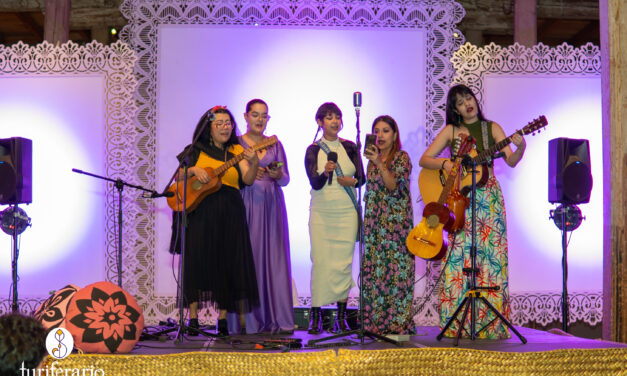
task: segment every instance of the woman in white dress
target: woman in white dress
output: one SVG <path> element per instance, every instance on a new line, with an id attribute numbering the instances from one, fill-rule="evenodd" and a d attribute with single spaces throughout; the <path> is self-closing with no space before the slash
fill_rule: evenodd
<path id="1" fill-rule="evenodd" d="M 355 187 L 364 184 L 365 180 L 360 154 L 355 143 L 339 138 L 338 134 L 342 127 L 342 112 L 335 103 L 323 103 L 316 113 L 316 121 L 323 134 L 321 138 L 308 147 L 305 158 L 306 171 L 312 187 L 311 194 L 309 229 L 310 234 L 312 267 L 311 278 L 312 310 L 309 334 L 318 334 L 322 332 L 321 306 L 337 302 L 338 312 L 335 327 L 336 332 L 349 330 L 346 320 L 346 305 L 350 289 L 355 286 L 352 276 L 352 264 L 359 223 Z"/>

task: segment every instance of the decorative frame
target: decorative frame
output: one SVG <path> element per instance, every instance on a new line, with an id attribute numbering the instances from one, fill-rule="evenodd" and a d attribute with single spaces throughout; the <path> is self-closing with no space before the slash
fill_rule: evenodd
<path id="1" fill-rule="evenodd" d="M 506 75 L 515 74 L 545 75 L 550 74 L 588 76 L 601 76 L 601 57 L 599 48 L 590 42 L 578 48 L 564 43 L 556 47 L 550 47 L 541 43 L 529 48 L 516 43 L 507 47 L 502 47 L 492 43 L 484 47 L 478 47 L 466 42 L 453 55 L 452 62 L 456 72 L 452 83 L 463 83 L 474 91 L 480 103 L 483 103 L 484 92 L 483 81 L 485 75 L 492 74 Z M 561 292 L 559 293 L 526 293 L 510 294 L 511 316 L 512 323 L 519 325 L 535 322 L 546 325 L 552 322 L 561 322 Z M 569 322 L 583 321 L 592 326 L 600 324 L 602 317 L 602 291 L 580 292 L 569 293 Z"/>
<path id="2" fill-rule="evenodd" d="M 39 76 L 104 75 L 105 125 L 105 170 L 108 177 L 138 184 L 136 169 L 137 157 L 134 146 L 138 132 L 133 124 L 137 107 L 133 99 L 137 83 L 133 71 L 137 58 L 130 46 L 120 41 L 107 46 L 95 41 L 82 46 L 70 41 L 58 46 L 45 41 L 32 47 L 21 42 L 9 46 L 0 45 L 0 76 Z M 117 216 L 117 196 L 115 187 L 107 185 L 105 196 L 105 237 L 106 279 L 117 284 L 117 235 L 118 231 Z M 132 249 L 137 240 L 135 224 L 138 208 L 136 200 L 138 193 L 129 191 L 123 199 L 124 210 L 123 217 L 123 249 Z M 132 294 L 138 293 L 138 283 L 132 271 L 137 267 L 139 255 L 131 257 L 128 252 L 124 255 L 123 278 L 125 287 Z M 31 313 L 47 296 L 18 299 L 21 312 Z M 0 312 L 10 312 L 10 301 L 3 299 L 0 303 Z"/>
<path id="3" fill-rule="evenodd" d="M 463 37 L 453 37 L 462 34 L 455 28 L 466 13 L 461 5 L 451 0 L 220 0 L 125 0 L 121 6 L 121 12 L 130 22 L 120 31 L 120 38 L 129 44 L 139 57 L 134 71 L 139 83 L 135 96 L 139 109 L 134 123 L 139 135 L 134 146 L 139 158 L 134 168 L 137 179 L 145 186 L 155 187 L 156 179 L 155 154 L 157 114 L 157 70 L 158 26 L 166 24 L 243 25 L 322 28 L 326 27 L 343 28 L 388 28 L 421 29 L 426 31 L 426 91 L 427 99 L 425 117 L 427 139 L 442 126 L 445 115 L 445 95 L 454 72 L 450 63 L 450 57 L 463 41 Z M 154 323 L 165 318 L 175 310 L 175 297 L 155 296 L 154 282 L 155 216 L 147 205 L 140 203 L 142 211 L 137 214 L 137 242 L 134 250 L 143 257 L 133 271 L 139 283 L 137 299 L 143 307 L 147 322 Z M 410 133 L 407 138 L 421 142 L 427 142 L 422 138 Z"/>

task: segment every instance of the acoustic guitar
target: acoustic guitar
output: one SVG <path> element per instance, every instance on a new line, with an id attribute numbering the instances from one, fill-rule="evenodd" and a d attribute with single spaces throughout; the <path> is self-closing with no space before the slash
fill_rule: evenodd
<path id="1" fill-rule="evenodd" d="M 224 164 L 217 168 L 206 167 L 205 170 L 209 174 L 210 182 L 202 184 L 195 176 L 188 178 L 185 186 L 181 183 L 174 182 L 168 189 L 169 192 L 174 192 L 174 196 L 167 198 L 167 202 L 170 208 L 175 211 L 183 211 L 183 199 L 184 189 L 187 189 L 187 201 L 186 210 L 188 213 L 194 210 L 206 196 L 215 192 L 221 187 L 222 183 L 220 178 L 226 171 L 244 158 L 243 152 L 226 161 Z M 252 147 L 255 152 L 266 148 L 278 142 L 276 136 L 272 136 L 257 144 Z"/>
<path id="2" fill-rule="evenodd" d="M 423 211 L 423 217 L 421 221 L 409 234 L 406 239 L 406 244 L 410 253 L 427 260 L 438 260 L 443 257 L 447 249 L 448 245 L 443 235 L 443 230 L 452 231 L 452 227 L 455 222 L 455 218 L 448 206 L 444 205 L 456 182 L 460 165 L 461 159 L 457 158 L 453 163 L 450 175 L 447 177 L 445 185 L 441 192 L 437 202 L 431 202 L 426 205 Z M 474 143 L 474 139 L 462 135 L 459 151 L 460 155 L 466 154 L 471 150 Z"/>
<path id="3" fill-rule="evenodd" d="M 536 131 L 540 132 L 542 128 L 546 127 L 548 123 L 546 117 L 543 115 L 530 122 L 524 127 L 508 137 L 490 147 L 490 148 L 479 153 L 474 149 L 469 153 L 471 157 L 478 165 L 478 172 L 476 175 L 477 186 L 480 187 L 484 186 L 489 178 L 489 173 L 487 165 L 482 164 L 503 148 L 511 143 L 512 136 L 517 133 L 522 135 L 535 134 Z M 422 169 L 419 175 L 418 183 L 423 202 L 427 203 L 429 202 L 436 201 L 446 182 L 447 175 L 445 170 L 440 170 Z M 471 189 L 472 185 L 472 173 L 464 167 L 461 167 L 459 174 L 461 178 L 460 190 L 462 194 L 466 196 Z"/>

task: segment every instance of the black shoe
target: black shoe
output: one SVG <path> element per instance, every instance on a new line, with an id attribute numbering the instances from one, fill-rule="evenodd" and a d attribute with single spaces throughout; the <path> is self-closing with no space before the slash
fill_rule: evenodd
<path id="1" fill-rule="evenodd" d="M 191 336 L 197 336 L 199 333 L 199 323 L 197 318 L 190 318 L 188 322 L 188 326 L 187 333 Z"/>
<path id="2" fill-rule="evenodd" d="M 322 320 L 320 307 L 312 307 L 311 312 L 311 318 L 310 327 L 308 331 L 309 334 L 320 334 L 322 331 Z"/>
<path id="3" fill-rule="evenodd" d="M 241 335 L 245 335 L 247 334 L 246 329 L 246 327 L 241 327 L 241 331 L 240 333 Z"/>
<path id="4" fill-rule="evenodd" d="M 338 309 L 335 326 L 335 332 L 339 333 L 347 331 L 351 330 L 350 329 L 346 320 L 346 311 L 347 303 L 345 302 L 339 302 L 337 303 Z"/>
<path id="5" fill-rule="evenodd" d="M 217 334 L 223 336 L 227 336 L 229 335 L 227 321 L 226 319 L 219 319 L 217 325 Z"/>

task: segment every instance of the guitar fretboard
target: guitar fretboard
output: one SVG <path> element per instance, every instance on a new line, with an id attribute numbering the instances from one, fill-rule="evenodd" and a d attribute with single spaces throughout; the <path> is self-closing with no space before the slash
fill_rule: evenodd
<path id="1" fill-rule="evenodd" d="M 240 161 L 244 158 L 244 154 L 242 152 L 236 156 L 232 158 L 219 167 L 213 171 L 219 176 L 220 175 Z M 277 142 L 276 136 L 272 136 L 260 143 L 253 146 L 252 147 L 255 152 L 261 150 L 270 146 Z"/>

